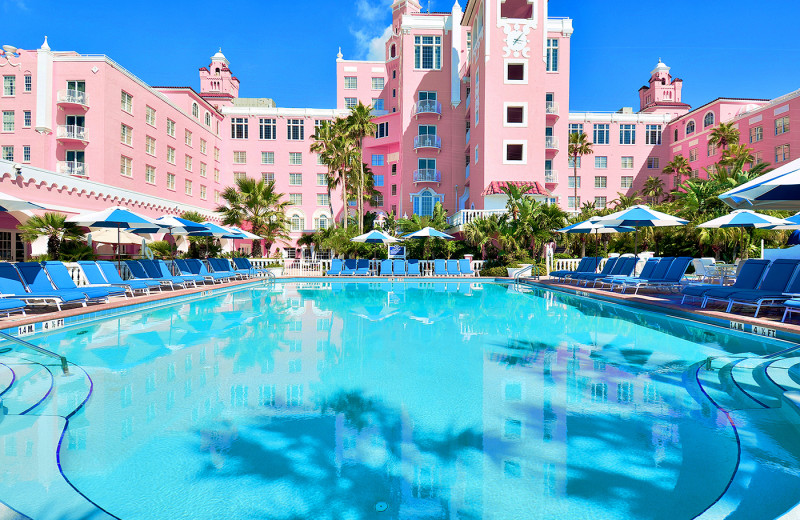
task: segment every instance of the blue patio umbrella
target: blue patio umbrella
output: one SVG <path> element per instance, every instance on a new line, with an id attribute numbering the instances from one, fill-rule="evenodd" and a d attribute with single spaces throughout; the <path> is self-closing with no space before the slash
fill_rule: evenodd
<path id="1" fill-rule="evenodd" d="M 637 248 L 639 227 L 663 227 L 682 226 L 688 224 L 687 220 L 683 219 L 654 210 L 645 205 L 636 205 L 603 217 L 597 222 L 609 226 L 614 226 L 633 227 L 635 230 L 634 255 L 638 254 Z"/>
<path id="2" fill-rule="evenodd" d="M 68 218 L 67 221 L 78 225 L 91 228 L 114 228 L 118 230 L 118 235 L 122 229 L 139 229 L 139 232 L 157 232 L 162 230 L 164 226 L 159 225 L 155 220 L 138 214 L 124 207 L 114 206 L 101 211 L 73 216 Z M 119 258 L 120 240 L 118 238 L 117 258 L 119 264 Z"/>
<path id="3" fill-rule="evenodd" d="M 6 194 L 0 193 L 0 212 L 20 211 L 36 209 L 47 209 L 42 206 L 16 198 Z"/>
<path id="4" fill-rule="evenodd" d="M 352 242 L 367 243 L 378 243 L 385 244 L 399 242 L 400 240 L 385 233 L 381 231 L 377 230 L 373 230 L 358 236 L 351 239 Z"/>
<path id="5" fill-rule="evenodd" d="M 171 236 L 176 235 L 186 235 L 192 232 L 199 232 L 209 229 L 202 224 L 171 215 L 167 215 L 157 218 L 154 222 L 156 223 Z M 134 232 L 141 232 L 145 233 L 154 232 L 152 229 L 144 228 L 131 230 Z M 174 262 L 174 257 L 171 250 L 171 261 Z"/>
<path id="6" fill-rule="evenodd" d="M 436 238 L 441 238 L 447 240 L 451 240 L 455 239 L 455 237 L 437 230 L 431 227 L 426 227 L 416 231 L 408 234 L 401 237 L 404 239 L 413 239 Z"/>
<path id="7" fill-rule="evenodd" d="M 722 194 L 718 197 L 728 205 L 735 209 L 745 209 L 752 208 L 786 210 L 800 210 L 800 159 L 796 159 L 786 164 Z"/>
<path id="8" fill-rule="evenodd" d="M 767 215 L 757 213 L 750 210 L 736 210 L 726 215 L 703 223 L 697 226 L 703 228 L 756 228 L 758 229 L 795 228 L 799 227 L 795 223 L 786 219 L 778 218 Z"/>
<path id="9" fill-rule="evenodd" d="M 189 233 L 188 236 L 193 237 L 212 237 L 230 239 L 240 238 L 240 236 L 232 231 L 221 226 L 208 222 L 204 222 L 201 224 L 208 229 L 202 231 Z"/>
<path id="10" fill-rule="evenodd" d="M 601 222 L 602 217 L 594 216 L 584 221 L 572 224 L 556 231 L 571 234 L 580 234 L 595 233 L 596 236 L 602 233 L 632 232 L 635 228 L 620 226 L 612 226 L 606 225 Z M 599 250 L 599 237 L 596 237 L 596 255 Z"/>

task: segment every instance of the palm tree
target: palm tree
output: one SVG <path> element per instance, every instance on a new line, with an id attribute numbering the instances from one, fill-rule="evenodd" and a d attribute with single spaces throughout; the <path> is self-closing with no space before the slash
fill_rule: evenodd
<path id="1" fill-rule="evenodd" d="M 679 183 L 682 180 L 683 176 L 687 176 L 691 174 L 692 170 L 691 166 L 686 158 L 679 154 L 671 161 L 666 165 L 662 171 L 664 173 L 670 174 L 670 175 L 678 176 Z"/>
<path id="2" fill-rule="evenodd" d="M 353 152 L 352 139 L 348 136 L 345 119 L 341 118 L 334 119 L 332 131 L 334 137 L 327 147 L 327 156 L 334 167 L 337 180 L 336 184 L 341 184 L 342 188 L 343 216 L 343 227 L 347 230 L 349 217 L 349 207 L 348 202 L 349 198 L 348 183 L 348 179 L 351 175 L 351 170 L 350 165 L 352 162 Z"/>
<path id="3" fill-rule="evenodd" d="M 709 142 L 710 143 L 720 147 L 725 151 L 729 145 L 735 144 L 739 144 L 740 134 L 739 130 L 735 128 L 733 122 L 728 122 L 726 123 L 720 123 L 717 127 L 713 129 L 710 135 Z"/>
<path id="4" fill-rule="evenodd" d="M 328 200 L 330 213 L 333 217 L 332 192 L 338 185 L 340 180 L 335 174 L 335 170 L 337 163 L 335 155 L 336 149 L 336 136 L 334 132 L 334 126 L 331 122 L 326 120 L 318 127 L 316 131 L 311 137 L 314 141 L 310 146 L 310 151 L 319 154 L 323 163 L 327 166 L 326 181 Z M 333 226 L 336 227 L 336 222 L 334 218 Z"/>
<path id="5" fill-rule="evenodd" d="M 23 224 L 18 225 L 17 228 L 21 233 L 22 240 L 29 243 L 42 236 L 48 236 L 47 251 L 47 255 L 53 260 L 58 260 L 60 253 L 62 242 L 67 239 L 79 240 L 83 238 L 84 234 L 76 224 L 67 221 L 67 216 L 63 214 L 47 212 L 40 216 L 34 216 L 29 219 Z"/>
<path id="6" fill-rule="evenodd" d="M 738 169 L 741 170 L 745 164 L 752 163 L 756 160 L 753 154 L 753 149 L 746 145 L 736 143 L 738 144 L 731 144 L 729 148 L 723 152 L 722 158 L 719 164 L 731 166 L 739 164 Z"/>
<path id="7" fill-rule="evenodd" d="M 499 215 L 495 214 L 488 217 L 475 219 L 471 221 L 465 226 L 463 231 L 465 239 L 469 244 L 475 247 L 480 247 L 482 259 L 486 261 L 486 246 L 496 239 L 499 232 Z"/>
<path id="8" fill-rule="evenodd" d="M 588 137 L 586 133 L 582 132 L 579 133 L 571 133 L 569 136 L 568 155 L 573 159 L 574 176 L 573 174 L 574 196 L 574 210 L 578 212 L 578 202 L 577 187 L 578 183 L 577 178 L 578 159 L 584 155 L 593 154 L 592 143 L 588 142 Z"/>
<path id="9" fill-rule="evenodd" d="M 617 193 L 618 197 L 617 199 L 611 202 L 614 206 L 615 209 L 620 210 L 639 204 L 642 201 L 639 195 L 638 191 L 634 191 L 630 196 L 628 196 L 620 192 Z"/>
<path id="10" fill-rule="evenodd" d="M 512 220 L 517 220 L 519 215 L 520 209 L 522 202 L 525 198 L 525 195 L 534 187 L 533 185 L 524 187 L 520 187 L 514 184 L 509 183 L 501 188 L 507 197 L 506 207 L 508 211 L 512 216 Z"/>
<path id="11" fill-rule="evenodd" d="M 645 181 L 643 189 L 643 195 L 647 198 L 649 203 L 652 204 L 659 202 L 664 193 L 664 184 L 662 179 L 656 176 L 649 176 L 647 180 Z"/>
<path id="12" fill-rule="evenodd" d="M 347 134 L 353 139 L 355 146 L 359 163 L 359 169 L 357 196 L 357 203 L 358 225 L 359 233 L 363 232 L 364 205 L 363 203 L 364 181 L 363 158 L 363 142 L 365 137 L 371 135 L 375 134 L 376 126 L 372 119 L 372 107 L 364 104 L 359 101 L 358 105 L 351 108 L 351 112 L 346 119 Z"/>
<path id="13" fill-rule="evenodd" d="M 227 204 L 217 206 L 216 211 L 223 215 L 223 224 L 241 226 L 242 222 L 248 222 L 254 234 L 265 237 L 270 247 L 276 238 L 286 238 L 287 234 L 285 212 L 289 202 L 280 200 L 285 196 L 276 191 L 274 181 L 267 182 L 262 179 L 257 181 L 251 178 L 246 177 L 236 180 L 236 186 L 228 186 L 221 195 Z M 261 239 L 253 240 L 253 256 L 261 256 Z"/>

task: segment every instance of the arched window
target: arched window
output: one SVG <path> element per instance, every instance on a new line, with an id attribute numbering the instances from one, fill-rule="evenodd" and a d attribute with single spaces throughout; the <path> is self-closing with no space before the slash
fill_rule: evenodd
<path id="1" fill-rule="evenodd" d="M 677 142 L 679 138 L 679 135 L 677 127 L 675 130 L 674 128 L 674 141 Z"/>
<path id="2" fill-rule="evenodd" d="M 197 119 L 199 116 L 199 107 L 197 103 L 193 103 L 192 106 L 192 113 L 193 117 Z"/>
<path id="3" fill-rule="evenodd" d="M 205 115 L 205 122 L 206 126 L 211 126 L 211 116 L 209 112 L 206 112 Z"/>
<path id="4" fill-rule="evenodd" d="M 695 131 L 695 125 L 694 121 L 689 121 L 686 126 L 686 132 L 685 132 L 687 136 L 693 134 Z"/>
<path id="5" fill-rule="evenodd" d="M 323 214 L 317 220 L 316 225 L 316 229 L 321 230 L 327 229 L 329 224 L 329 220 L 327 216 Z"/>
<path id="6" fill-rule="evenodd" d="M 290 220 L 291 232 L 299 232 L 303 231 L 304 227 L 304 221 L 303 217 L 297 214 L 291 216 Z"/>
<path id="7" fill-rule="evenodd" d="M 705 115 L 703 122 L 703 127 L 706 128 L 714 124 L 714 115 L 711 111 Z"/>
<path id="8" fill-rule="evenodd" d="M 390 56 L 391 58 L 395 58 L 396 56 L 396 48 L 395 44 L 392 44 L 390 48 Z"/>
<path id="9" fill-rule="evenodd" d="M 429 189 L 426 189 L 416 194 L 411 195 L 413 206 L 413 213 L 422 216 L 432 216 L 434 207 L 437 202 L 442 202 L 442 196 Z"/>
<path id="10" fill-rule="evenodd" d="M 220 73 L 220 69 L 218 66 L 215 70 L 216 75 L 219 75 Z"/>

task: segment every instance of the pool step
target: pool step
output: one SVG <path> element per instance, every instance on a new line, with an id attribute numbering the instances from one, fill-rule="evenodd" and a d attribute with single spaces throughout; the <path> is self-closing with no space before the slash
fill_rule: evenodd
<path id="1" fill-rule="evenodd" d="M 9 390 L 12 385 L 15 379 L 15 374 L 13 370 L 7 365 L 3 363 L 0 363 L 0 397 Z"/>
<path id="2" fill-rule="evenodd" d="M 702 365 L 697 373 L 697 378 L 702 388 L 714 402 L 725 411 L 755 408 L 763 408 L 769 406 L 761 400 L 763 392 L 752 387 L 751 381 L 746 383 L 747 387 L 743 387 L 735 378 L 733 374 L 736 366 L 746 360 L 742 358 L 730 357 L 717 357 Z M 740 379 L 748 380 L 744 375 L 748 368 L 741 368 L 736 374 Z M 754 396 L 749 390 L 759 396 Z"/>
<path id="3" fill-rule="evenodd" d="M 41 404 L 27 413 L 33 415 L 55 415 L 67 417 L 74 413 L 90 395 L 92 384 L 90 379 L 84 371 L 77 367 L 71 367 L 69 375 L 61 373 L 59 365 L 49 366 L 54 378 L 54 384 L 50 396 Z"/>
<path id="4" fill-rule="evenodd" d="M 781 389 L 766 377 L 766 369 L 771 361 L 759 357 L 745 358 L 733 364 L 729 372 L 731 380 L 734 382 L 739 390 L 744 392 L 753 399 L 761 403 L 766 407 L 775 408 L 780 407 L 781 399 L 783 393 Z"/>
<path id="5" fill-rule="evenodd" d="M 9 367 L 15 372 L 16 378 L 12 386 L 3 395 L 3 405 L 6 409 L 8 415 L 20 415 L 30 413 L 49 399 L 54 383 L 53 374 L 47 366 L 36 363 L 8 363 Z"/>
<path id="6" fill-rule="evenodd" d="M 800 390 L 800 382 L 795 379 L 800 369 L 800 358 L 794 357 L 789 358 L 784 358 L 772 361 L 767 367 L 766 374 L 772 382 L 780 387 L 784 391 L 796 391 Z"/>

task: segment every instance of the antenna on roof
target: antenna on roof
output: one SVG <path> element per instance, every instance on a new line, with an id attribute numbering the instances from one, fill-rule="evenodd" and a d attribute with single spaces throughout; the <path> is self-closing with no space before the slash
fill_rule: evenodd
<path id="1" fill-rule="evenodd" d="M 431 0 L 428 0 L 428 4 L 427 11 L 429 14 L 431 11 Z"/>

